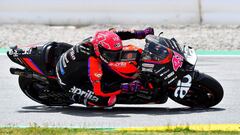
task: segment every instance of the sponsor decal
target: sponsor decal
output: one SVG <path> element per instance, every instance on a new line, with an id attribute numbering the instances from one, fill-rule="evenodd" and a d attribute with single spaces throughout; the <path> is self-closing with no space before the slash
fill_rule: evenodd
<path id="1" fill-rule="evenodd" d="M 77 59 L 76 58 L 74 50 L 71 50 L 70 53 L 70 58 L 73 60 Z"/>
<path id="2" fill-rule="evenodd" d="M 144 63 L 142 65 L 143 67 L 152 68 L 154 67 L 154 64 Z"/>
<path id="3" fill-rule="evenodd" d="M 112 62 L 108 64 L 110 65 L 108 66 L 119 67 L 126 67 L 127 63 L 125 62 Z"/>
<path id="4" fill-rule="evenodd" d="M 32 49 L 31 48 L 27 50 L 21 50 L 24 51 L 19 53 L 17 50 L 13 50 L 9 51 L 9 55 L 12 55 L 14 57 L 18 57 L 20 55 L 28 55 L 32 53 Z"/>
<path id="5" fill-rule="evenodd" d="M 103 75 L 100 73 L 95 73 L 94 75 L 95 77 L 99 78 Z"/>
<path id="6" fill-rule="evenodd" d="M 167 70 L 160 74 L 160 78 L 161 77 L 171 71 L 170 70 L 169 68 L 168 70 Z"/>
<path id="7" fill-rule="evenodd" d="M 169 81 L 168 80 L 168 84 L 170 84 L 175 80 L 177 79 L 177 76 L 176 76 L 173 78 Z"/>
<path id="8" fill-rule="evenodd" d="M 74 86 L 68 91 L 74 94 L 72 98 L 74 99 L 74 95 L 75 97 L 76 95 L 84 98 L 85 99 L 89 99 L 89 100 L 97 102 L 99 99 L 98 97 L 94 95 L 94 92 L 90 90 L 85 91 L 81 89 Z"/>
<path id="9" fill-rule="evenodd" d="M 183 58 L 185 58 L 179 54 L 180 53 L 174 52 L 174 57 L 173 55 L 172 62 L 174 71 L 176 71 L 181 67 L 182 67 L 183 62 Z"/>
<path id="10" fill-rule="evenodd" d="M 142 71 L 147 72 L 153 72 L 153 69 L 155 65 L 154 64 L 144 63 L 142 65 Z"/>
<path id="11" fill-rule="evenodd" d="M 165 67 L 163 67 L 158 70 L 154 72 L 157 74 L 165 69 Z"/>
<path id="12" fill-rule="evenodd" d="M 175 73 L 173 71 L 167 75 L 164 79 L 165 80 L 172 77 Z"/>
<path id="13" fill-rule="evenodd" d="M 191 86 L 192 79 L 191 75 L 187 74 L 189 75 L 184 76 L 183 79 L 178 81 L 176 91 L 175 89 L 174 96 L 177 97 L 181 98 L 181 99 L 185 97 Z"/>

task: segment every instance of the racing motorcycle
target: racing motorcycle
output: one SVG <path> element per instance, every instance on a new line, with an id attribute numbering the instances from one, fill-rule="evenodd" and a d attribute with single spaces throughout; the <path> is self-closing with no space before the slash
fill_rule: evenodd
<path id="1" fill-rule="evenodd" d="M 139 59 L 138 69 L 139 73 L 136 80 L 142 89 L 135 92 L 123 92 L 117 96 L 117 104 L 149 104 L 147 103 L 161 104 L 165 103 L 170 98 L 180 104 L 190 107 L 197 107 L 208 108 L 216 105 L 223 99 L 223 89 L 220 83 L 212 77 L 208 75 L 195 70 L 195 66 L 197 61 L 197 56 L 194 49 L 188 46 L 181 48 L 177 41 L 173 38 L 169 39 L 161 36 L 149 35 L 145 38 L 145 45 L 143 51 L 140 56 L 136 51 L 127 50 L 122 53 L 121 61 L 129 61 Z M 62 43 L 62 49 L 58 50 L 58 53 L 54 53 L 54 42 L 42 44 L 25 49 L 18 48 L 17 46 L 9 47 L 11 48 L 7 53 L 8 57 L 14 62 L 24 67 L 22 68 L 10 68 L 11 73 L 19 76 L 18 82 L 23 93 L 31 99 L 39 103 L 49 106 L 67 106 L 75 103 L 69 97 L 69 93 L 63 90 L 58 83 L 55 71 L 56 60 L 52 60 L 51 58 L 60 58 L 52 56 L 62 54 L 72 47 L 70 44 Z M 127 56 L 131 56 L 130 60 Z M 112 82 L 116 84 L 117 82 Z"/>

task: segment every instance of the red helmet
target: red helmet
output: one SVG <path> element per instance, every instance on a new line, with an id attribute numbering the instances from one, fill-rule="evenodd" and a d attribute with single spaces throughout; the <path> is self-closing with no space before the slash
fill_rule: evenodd
<path id="1" fill-rule="evenodd" d="M 111 62 L 118 61 L 119 61 L 121 56 L 123 45 L 122 47 L 122 42 L 120 38 L 117 34 L 110 31 L 98 31 L 93 38 L 92 42 L 96 56 L 100 58 L 102 60 L 107 63 L 111 61 Z"/>

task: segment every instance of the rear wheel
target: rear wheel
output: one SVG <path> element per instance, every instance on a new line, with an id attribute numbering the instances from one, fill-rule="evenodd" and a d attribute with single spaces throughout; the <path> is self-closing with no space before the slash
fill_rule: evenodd
<path id="1" fill-rule="evenodd" d="M 220 83 L 212 77 L 208 75 L 203 73 L 195 72 L 195 76 L 192 82 L 192 84 L 188 92 L 184 98 L 182 99 L 174 97 L 174 92 L 170 93 L 170 98 L 179 103 L 186 106 L 193 107 L 197 107 L 208 108 L 217 105 L 222 99 L 224 94 L 223 89 Z"/>
<path id="2" fill-rule="evenodd" d="M 19 76 L 19 85 L 24 94 L 30 98 L 31 99 L 41 104 L 43 104 L 49 106 L 68 106 L 72 104 L 74 104 L 69 100 L 68 96 L 64 95 L 63 93 L 51 92 L 51 91 L 47 93 L 41 93 L 40 89 L 35 86 L 39 83 L 33 79 L 28 78 L 21 76 Z"/>

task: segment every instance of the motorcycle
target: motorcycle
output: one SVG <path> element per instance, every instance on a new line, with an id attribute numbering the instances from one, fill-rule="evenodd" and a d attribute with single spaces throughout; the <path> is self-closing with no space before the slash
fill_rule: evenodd
<path id="1" fill-rule="evenodd" d="M 169 97 L 176 102 L 185 106 L 192 107 L 197 107 L 208 108 L 217 105 L 222 100 L 224 92 L 220 83 L 212 77 L 208 75 L 195 70 L 195 66 L 197 61 L 197 56 L 194 49 L 188 46 L 181 48 L 177 41 L 173 38 L 169 39 L 161 36 L 149 35 L 145 38 L 146 42 L 142 53 L 140 56 L 134 51 L 129 50 L 123 51 L 121 61 L 129 61 L 139 59 L 138 69 L 139 73 L 135 81 L 142 89 L 135 92 L 123 92 L 117 96 L 117 104 L 149 104 L 147 103 L 161 104 L 166 103 Z M 16 46 L 12 47 L 7 53 L 8 57 L 14 62 L 24 67 L 23 69 L 17 68 L 10 68 L 11 73 L 19 76 L 18 82 L 23 93 L 31 99 L 41 104 L 49 106 L 68 106 L 74 103 L 69 97 L 69 93 L 63 90 L 58 83 L 55 71 L 56 60 L 49 59 L 53 57 L 58 59 L 62 54 L 72 47 L 70 44 L 62 43 L 62 47 L 59 51 L 54 50 L 55 42 L 52 42 L 29 47 L 28 49 L 21 49 Z M 132 55 L 131 59 L 126 58 Z M 57 57 L 53 55 L 59 55 Z M 112 82 L 116 84 L 118 82 Z"/>

